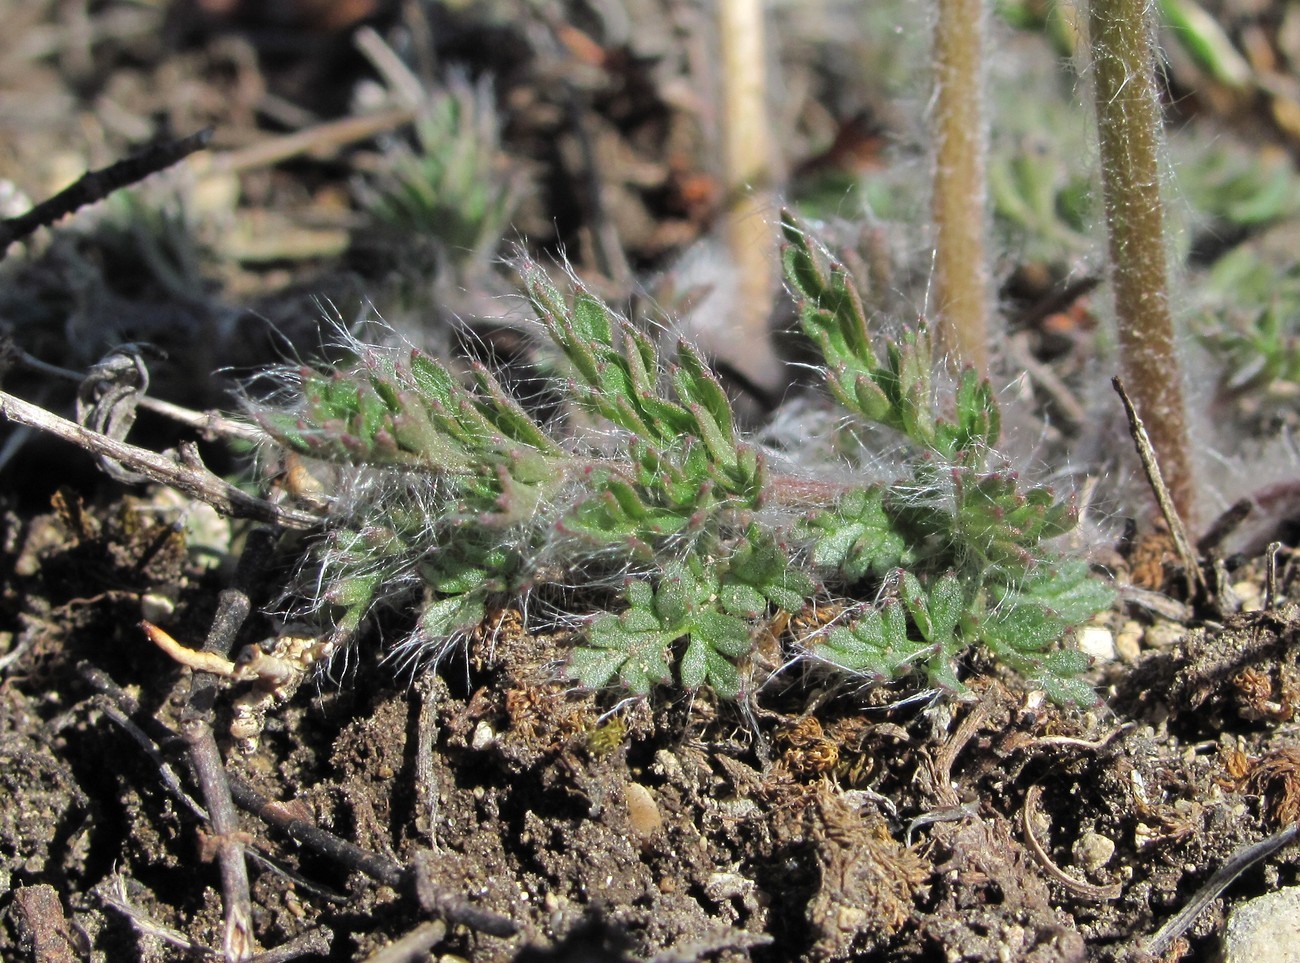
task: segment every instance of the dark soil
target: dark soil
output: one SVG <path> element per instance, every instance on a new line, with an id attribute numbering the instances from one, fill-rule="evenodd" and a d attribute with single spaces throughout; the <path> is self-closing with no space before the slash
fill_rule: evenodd
<path id="1" fill-rule="evenodd" d="M 1224 862 L 1300 814 L 1300 581 L 1294 548 L 1282 548 L 1271 601 L 1260 558 L 1229 559 L 1223 591 L 1189 604 L 1166 551 L 1109 553 L 1117 579 L 1173 598 L 1134 591 L 1107 620 L 1119 654 L 1093 671 L 1102 702 L 1093 712 L 1059 708 L 989 664 L 968 665 L 969 701 L 918 699 L 915 683 L 849 691 L 796 667 L 780 673 L 743 705 L 666 691 L 645 702 L 574 690 L 559 673 L 571 638 L 509 607 L 494 613 L 467 649 L 418 674 L 381 659 L 403 616 L 389 613 L 350 654 L 315 672 L 282 704 L 260 704 L 261 731 L 241 742 L 228 734 L 245 688 L 217 692 L 213 723 L 229 774 L 276 805 L 270 819 L 242 812 L 237 833 L 249 852 L 254 934 L 260 950 L 288 947 L 277 959 L 476 960 L 1130 960 Z M 578 271 L 615 283 L 599 228 L 613 223 L 626 269 L 649 276 L 709 229 L 721 203 L 698 105 L 686 96 L 698 62 L 700 11 L 669 2 L 629 3 L 630 33 L 596 5 L 329 3 L 24 3 L 0 2 L 0 173 L 37 199 L 53 191 L 59 165 L 103 166 L 145 142 L 214 124 L 220 152 L 349 113 L 356 87 L 374 72 L 350 41 L 362 23 L 390 37 L 435 37 L 429 70 L 451 63 L 495 79 L 506 153 L 532 181 L 515 226 L 541 251 L 567 249 Z M 31 437 L 0 476 L 0 957 L 42 963 L 220 958 L 225 924 L 219 838 L 199 812 L 185 741 L 205 684 L 148 643 L 138 625 L 146 617 L 191 646 L 206 639 L 249 529 L 153 488 L 108 482 L 82 451 Z M 81 369 L 120 340 L 153 340 L 167 351 L 152 393 L 193 407 L 232 406 L 228 374 L 317 349 L 321 298 L 348 317 L 366 295 L 401 303 L 381 249 L 330 240 L 357 227 L 345 189 L 370 141 L 242 173 L 239 218 L 280 218 L 260 236 L 271 254 L 207 253 L 203 283 L 183 298 L 144 254 L 95 211 L 11 254 L 0 273 L 3 336 L 41 360 Z M 851 89 L 854 45 L 795 31 L 786 51 L 792 168 L 877 163 L 865 146 L 848 162 L 821 149 L 889 92 Z M 1293 847 L 1246 871 L 1162 956 L 1209 960 L 1233 904 L 1300 878 L 1300 854 Z M 297 541 L 287 534 L 256 584 L 241 646 L 278 632 L 269 612 L 290 582 Z M 449 342 L 447 317 L 462 317 L 500 359 L 519 350 L 515 337 L 443 290 L 415 339 Z M 59 411 L 70 407 L 71 389 L 15 367 L 3 388 Z M 144 414 L 131 439 L 160 449 L 188 435 Z M 323 853 L 283 827 L 292 818 L 355 845 Z M 1043 328 L 1040 357 L 1079 378 L 1082 365 Z M 1245 143 L 1284 142 L 1287 134 L 1260 121 Z M 237 465 L 215 444 L 203 454 L 218 469 Z M 1194 122 L 1218 124 L 1210 97 Z M 1256 604 L 1231 604 L 1227 585 Z"/>

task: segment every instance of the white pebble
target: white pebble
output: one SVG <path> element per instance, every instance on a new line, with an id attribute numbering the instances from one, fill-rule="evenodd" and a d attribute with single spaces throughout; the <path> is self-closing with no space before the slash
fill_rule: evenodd
<path id="1" fill-rule="evenodd" d="M 1092 657 L 1099 662 L 1109 662 L 1114 660 L 1117 655 L 1114 634 L 1106 627 L 1089 625 L 1080 630 L 1077 636 L 1077 643 L 1079 650 Z"/>

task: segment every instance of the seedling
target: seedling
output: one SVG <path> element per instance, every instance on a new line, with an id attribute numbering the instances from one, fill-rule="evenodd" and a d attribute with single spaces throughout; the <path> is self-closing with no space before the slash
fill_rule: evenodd
<path id="1" fill-rule="evenodd" d="M 725 392 L 694 348 L 680 342 L 672 355 L 579 285 L 566 297 L 534 262 L 520 266 L 529 299 L 568 373 L 554 388 L 576 414 L 570 426 L 539 424 L 481 364 L 472 367 L 468 386 L 441 363 L 415 350 L 405 358 L 356 342 L 351 366 L 301 370 L 291 404 L 255 412 L 265 430 L 293 454 L 336 466 L 342 485 L 303 579 L 310 609 L 333 620 L 336 640 L 348 640 L 380 601 L 416 601 L 417 615 L 397 654 L 416 663 L 438 658 L 482 620 L 489 607 L 553 577 L 581 587 L 598 611 L 572 620 L 581 637 L 566 671 L 588 688 L 618 684 L 638 695 L 668 683 L 734 698 L 764 681 L 746 673 L 757 625 L 775 611 L 794 612 L 828 597 L 859 598 L 847 620 L 803 643 L 803 654 L 836 671 L 877 682 L 920 671 L 942 691 L 961 692 L 958 656 L 976 644 L 1059 699 L 1089 703 L 1093 694 L 1077 677 L 1087 658 L 1057 644 L 1070 628 L 1111 604 L 1112 592 L 1080 562 L 1060 557 L 1047 543 L 1075 525 L 1074 509 L 1044 488 L 1024 485 L 995 452 L 1000 421 L 991 386 L 967 369 L 950 398 L 938 398 L 931 382 L 931 339 L 923 322 L 884 342 L 870 331 L 852 276 L 796 224 L 785 222 L 785 273 L 799 303 L 801 327 L 822 353 L 826 382 L 843 418 L 894 433 L 906 450 L 896 477 L 843 481 L 843 465 L 800 465 L 798 475 L 773 469 L 776 456 L 739 433 Z"/>
<path id="2" fill-rule="evenodd" d="M 519 185 L 502 167 L 496 113 L 489 84 L 458 80 L 442 91 L 428 95 L 413 123 L 414 142 L 393 144 L 383 155 L 381 169 L 357 184 L 359 199 L 377 220 L 400 237 L 402 246 L 435 246 L 437 253 L 461 268 L 482 268 L 489 260 L 506 231 L 519 201 Z"/>

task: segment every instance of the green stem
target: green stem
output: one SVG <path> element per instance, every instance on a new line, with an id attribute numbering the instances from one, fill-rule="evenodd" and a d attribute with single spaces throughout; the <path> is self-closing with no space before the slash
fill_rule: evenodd
<path id="1" fill-rule="evenodd" d="M 1148 431 L 1173 502 L 1184 521 L 1194 528 L 1194 487 L 1186 425 L 1181 370 L 1177 359 L 1173 321 L 1169 306 L 1158 160 L 1161 120 L 1154 74 L 1154 47 L 1148 0 L 1092 0 L 1089 13 L 1095 92 L 1109 250 L 1123 374 L 1129 393 Z"/>
<path id="2" fill-rule="evenodd" d="M 981 375 L 988 372 L 988 273 L 985 245 L 986 184 L 985 173 L 986 138 L 982 116 L 982 45 L 984 29 L 984 0 L 939 0 L 933 47 L 936 90 L 934 116 L 935 163 L 932 194 L 932 214 L 936 230 L 935 299 L 941 348 L 958 364 L 971 364 Z"/>

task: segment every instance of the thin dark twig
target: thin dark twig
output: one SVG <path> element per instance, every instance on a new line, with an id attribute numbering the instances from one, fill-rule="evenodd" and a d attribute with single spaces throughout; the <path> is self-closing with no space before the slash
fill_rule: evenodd
<path id="1" fill-rule="evenodd" d="M 130 737 L 155 764 L 168 791 L 198 818 L 207 822 L 208 813 L 183 787 L 177 774 L 165 759 L 156 743 L 127 713 L 111 696 L 101 692 L 92 699 L 93 704 L 111 721 Z"/>
<path id="2" fill-rule="evenodd" d="M 226 858 L 244 868 L 242 845 L 236 836 L 218 826 L 218 808 L 239 799 L 240 805 L 292 837 L 387 885 L 399 886 L 409 877 L 406 869 L 398 863 L 366 851 L 291 815 L 281 806 L 255 792 L 249 785 L 226 773 L 223 765 L 219 773 L 209 771 L 201 779 L 219 845 L 218 856 Z M 236 635 L 250 609 L 250 596 L 271 554 L 275 532 L 266 528 L 250 532 L 233 586 L 223 592 L 203 651 L 229 659 Z M 437 913 L 450 922 L 459 923 L 491 935 L 508 936 L 518 931 L 514 921 L 468 904 L 462 897 L 434 886 L 417 870 L 415 877 L 416 896 L 425 910 Z M 188 715 L 207 732 L 207 741 L 194 741 L 187 729 L 193 764 L 200 770 L 199 752 L 206 754 L 206 764 L 222 764 L 208 722 L 218 681 L 206 672 L 195 676 Z M 239 883 L 232 874 L 231 886 Z M 237 889 L 230 896 L 239 897 Z"/>
<path id="3" fill-rule="evenodd" d="M 319 517 L 300 510 L 287 508 L 250 495 L 224 480 L 203 466 L 192 446 L 182 446 L 182 461 L 111 438 L 84 427 L 0 390 L 0 414 L 14 423 L 44 430 L 89 451 L 112 459 L 154 481 L 176 489 L 207 504 L 228 517 L 242 517 L 295 529 L 311 528 L 320 523 Z"/>
<path id="4" fill-rule="evenodd" d="M 227 660 L 231 659 L 239 633 L 252 608 L 251 596 L 257 594 L 272 557 L 278 533 L 273 527 L 259 527 L 248 533 L 232 584 L 218 595 L 218 606 L 203 647 L 203 651 Z M 220 683 L 219 679 L 207 673 L 195 676 L 186 712 L 190 715 L 210 715 L 214 698 Z"/>
<path id="5" fill-rule="evenodd" d="M 167 141 L 101 169 L 87 172 L 72 185 L 22 215 L 0 221 L 0 258 L 13 243 L 23 239 L 42 227 L 49 226 L 82 207 L 99 201 L 121 188 L 132 185 L 179 162 L 189 155 L 207 147 L 214 133 L 211 127 L 183 138 Z"/>
<path id="6" fill-rule="evenodd" d="M 405 879 L 405 870 L 400 864 L 381 855 L 370 852 L 293 814 L 292 810 L 259 792 L 233 772 L 227 776 L 233 798 L 240 807 L 309 849 L 326 856 L 350 870 L 358 872 L 384 885 L 400 887 Z"/>
<path id="7" fill-rule="evenodd" d="M 1126 390 L 1121 378 L 1116 376 L 1111 381 L 1124 406 L 1132 437 L 1145 473 L 1184 569 L 1189 595 L 1205 591 L 1206 585 L 1196 557 L 1192 550 L 1186 531 L 1164 479 L 1152 444 L 1142 421 Z"/>
<path id="8" fill-rule="evenodd" d="M 246 857 L 259 866 L 267 873 L 280 877 L 290 882 L 299 890 L 333 904 L 343 905 L 352 901 L 353 897 L 316 882 L 258 851 L 255 847 L 250 847 L 245 850 Z"/>
<path id="9" fill-rule="evenodd" d="M 1036 783 L 1029 786 L 1021 814 L 1021 827 L 1025 842 L 1033 858 L 1048 875 L 1081 899 L 1097 902 L 1115 901 L 1124 893 L 1121 883 L 1098 885 L 1071 876 L 1055 864 L 1035 835 L 1033 827 L 1033 815 L 1037 809 L 1042 790 L 1042 786 Z"/>
<path id="10" fill-rule="evenodd" d="M 386 857 L 369 851 L 293 814 L 287 807 L 265 796 L 233 773 L 228 778 L 233 797 L 239 806 L 304 846 L 378 882 L 396 888 L 403 886 L 410 875 L 408 868 Z M 416 896 L 424 910 L 436 913 L 449 922 L 462 925 L 493 936 L 508 937 L 517 932 L 517 925 L 510 919 L 471 905 L 461 897 L 435 886 L 416 863 Z"/>
<path id="11" fill-rule="evenodd" d="M 1219 548 L 1226 539 L 1235 532 L 1254 510 L 1252 501 L 1248 498 L 1241 498 L 1222 513 L 1221 513 L 1197 542 L 1197 550 L 1203 555 L 1208 555 Z"/>
<path id="12" fill-rule="evenodd" d="M 125 690 L 102 669 L 86 661 L 80 661 L 76 667 L 78 673 L 91 687 L 95 691 L 105 696 L 126 716 L 134 717 L 140 713 L 139 702 Z M 179 738 L 175 732 L 158 720 L 151 718 L 143 719 L 142 728 L 155 745 L 161 746 L 172 740 Z"/>
<path id="13" fill-rule="evenodd" d="M 409 870 L 413 876 L 416 898 L 423 910 L 438 915 L 449 922 L 458 923 L 486 934 L 504 938 L 514 935 L 519 929 L 511 919 L 470 904 L 463 896 L 447 889 L 435 882 L 437 856 L 428 851 L 417 854 Z"/>
<path id="14" fill-rule="evenodd" d="M 231 797 L 221 756 L 210 724 L 201 718 L 192 718 L 183 723 L 182 732 L 189 746 L 189 756 L 207 806 L 221 876 L 225 919 L 223 934 L 223 950 L 228 960 L 244 961 L 251 957 L 255 941 L 253 930 L 251 894 L 243 843 L 239 833 L 238 815 Z"/>
<path id="15" fill-rule="evenodd" d="M 208 821 L 208 813 L 185 792 L 170 765 L 163 759 L 159 747 L 180 742 L 180 735 L 151 715 L 136 721 L 140 708 L 136 700 L 101 669 L 85 661 L 77 665 L 78 673 L 97 692 L 92 703 L 132 738 L 159 767 L 165 787 L 201 820 Z M 269 871 L 289 879 L 301 889 L 330 902 L 346 902 L 347 897 L 290 870 L 253 849 L 248 849 L 245 854 Z M 231 793 L 237 804 L 243 805 L 242 793 L 237 790 Z M 260 960 L 268 954 L 262 954 L 254 958 Z"/>
<path id="16" fill-rule="evenodd" d="M 1163 926 L 1146 944 L 1145 950 L 1152 955 L 1158 955 L 1174 940 L 1187 930 L 1207 905 L 1215 899 L 1238 877 L 1259 862 L 1271 856 L 1293 841 L 1300 832 L 1300 823 L 1293 823 L 1263 840 L 1240 849 L 1199 889 L 1183 910 Z"/>
<path id="17" fill-rule="evenodd" d="M 254 942 L 251 895 L 243 841 L 239 833 L 239 822 L 223 760 L 211 726 L 212 711 L 219 680 L 207 672 L 198 672 L 194 676 L 188 702 L 182 717 L 182 732 L 189 747 L 189 757 L 210 817 L 209 822 L 214 835 L 225 909 L 223 948 L 228 960 L 245 960 L 252 954 Z M 250 596 L 261 583 L 270 559 L 278 532 L 264 526 L 249 532 L 232 585 L 220 593 L 217 610 L 204 645 L 205 652 L 228 659 L 233 651 L 239 631 L 252 608 Z"/>
<path id="18" fill-rule="evenodd" d="M 401 888 L 414 875 L 416 897 L 425 911 L 438 914 L 448 922 L 465 926 L 494 936 L 509 937 L 519 930 L 511 919 L 471 905 L 461 897 L 447 892 L 433 883 L 428 861 L 434 854 L 417 857 L 415 868 L 408 868 L 379 854 L 372 853 L 306 820 L 298 818 L 286 807 L 265 796 L 234 773 L 226 773 L 226 779 L 232 798 L 238 806 L 307 848 L 385 885 Z M 84 679 L 127 715 L 134 716 L 140 711 L 137 702 L 100 669 L 83 662 L 78 668 Z M 167 745 L 179 740 L 177 734 L 156 718 L 141 719 L 141 725 L 156 744 Z"/>

